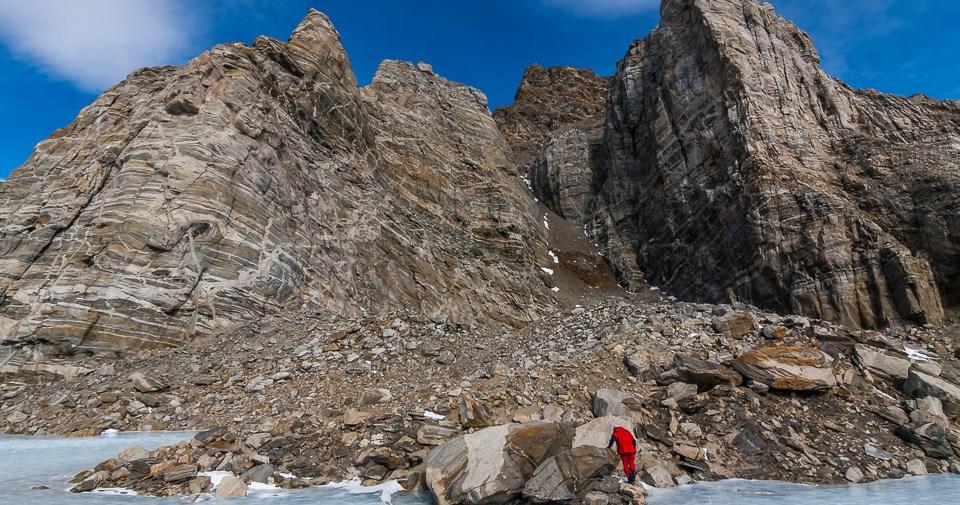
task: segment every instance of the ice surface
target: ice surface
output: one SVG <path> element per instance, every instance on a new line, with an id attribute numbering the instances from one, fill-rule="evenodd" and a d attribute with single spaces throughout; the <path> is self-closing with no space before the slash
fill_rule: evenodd
<path id="1" fill-rule="evenodd" d="M 858 485 L 818 486 L 762 481 L 730 480 L 716 483 L 690 485 L 666 490 L 651 490 L 649 505 L 842 505 L 933 505 L 960 504 L 960 475 L 940 475 L 940 476 L 916 477 Z"/>
<path id="2" fill-rule="evenodd" d="M 159 498 L 136 496 L 128 491 L 116 488 L 101 490 L 96 493 L 73 494 L 67 491 L 71 486 L 67 481 L 80 471 L 87 469 L 137 443 L 148 450 L 191 438 L 194 433 L 154 432 L 150 433 L 111 433 L 106 436 L 85 438 L 22 437 L 0 436 L 0 505 L 181 505 L 188 502 L 181 498 Z M 230 505 L 270 504 L 275 505 L 381 505 L 386 502 L 395 505 L 428 505 L 431 501 L 423 496 L 396 495 L 399 485 L 393 481 L 376 488 L 364 489 L 354 482 L 302 490 L 288 490 L 261 484 L 251 486 L 248 496 L 229 500 Z M 36 486 L 44 486 L 49 489 L 31 489 Z M 210 499 L 211 504 L 225 501 Z"/>
<path id="3" fill-rule="evenodd" d="M 125 495 L 118 488 L 101 493 L 70 494 L 67 481 L 76 473 L 88 468 L 132 445 L 139 444 L 148 450 L 189 438 L 191 433 L 119 433 L 93 438 L 58 438 L 0 437 L 0 504 L 63 505 L 170 505 L 187 503 L 181 498 L 156 498 Z M 663 490 L 650 489 L 649 505 L 901 505 L 960 505 L 960 475 L 941 475 L 905 479 L 853 486 L 815 486 L 740 480 L 698 484 Z M 248 496 L 229 500 L 230 505 L 272 504 L 281 505 L 430 505 L 432 500 L 422 495 L 404 495 L 396 482 L 387 482 L 375 488 L 363 488 L 355 481 L 302 490 L 287 490 L 255 485 Z M 35 486 L 45 486 L 50 489 L 30 489 Z M 220 504 L 224 500 L 209 500 Z"/>

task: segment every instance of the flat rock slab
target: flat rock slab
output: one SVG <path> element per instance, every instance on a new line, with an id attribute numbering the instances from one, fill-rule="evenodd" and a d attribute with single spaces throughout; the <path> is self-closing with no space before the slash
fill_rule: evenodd
<path id="1" fill-rule="evenodd" d="M 832 367 L 833 360 L 830 356 L 815 348 L 794 346 L 769 346 L 759 348 L 745 353 L 734 362 L 734 368 L 746 377 L 775 389 L 798 391 L 824 391 L 833 388 L 837 383 Z"/>

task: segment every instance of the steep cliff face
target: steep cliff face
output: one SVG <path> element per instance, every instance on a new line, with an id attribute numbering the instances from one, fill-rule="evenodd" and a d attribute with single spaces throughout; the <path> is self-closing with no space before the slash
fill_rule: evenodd
<path id="1" fill-rule="evenodd" d="M 534 64 L 526 69 L 512 105 L 498 108 L 493 114 L 500 130 L 512 149 L 514 161 L 523 172 L 530 169 L 553 134 L 575 128 L 590 128 L 602 122 L 605 114 L 606 97 L 610 79 L 598 76 L 591 70 L 568 67 L 555 67 L 547 68 Z"/>
<path id="2" fill-rule="evenodd" d="M 529 182 L 536 197 L 562 217 L 578 223 L 583 220 L 591 194 L 592 162 L 593 151 L 599 146 L 606 107 L 606 100 L 610 79 L 598 76 L 590 70 L 567 67 L 545 68 L 539 65 L 531 65 L 525 72 L 513 104 L 496 110 L 493 115 L 500 130 L 511 147 L 512 158 Z"/>
<path id="3" fill-rule="evenodd" d="M 957 302 L 960 199 L 960 110 L 955 104 L 903 98 L 852 89 L 823 73 L 816 50 L 806 33 L 776 15 L 771 6 L 748 0 L 664 0 L 660 24 L 648 37 L 635 43 L 619 65 L 610 90 L 601 148 L 557 138 L 547 145 L 561 146 L 560 154 L 543 151 L 545 158 L 586 159 L 590 166 L 573 168 L 574 178 L 583 182 L 585 169 L 591 173 L 591 189 L 565 190 L 569 193 L 590 193 L 584 218 L 624 282 L 634 284 L 644 278 L 684 298 L 709 301 L 743 300 L 780 311 L 805 314 L 858 327 L 881 327 L 902 320 L 937 324 L 942 318 L 940 290 L 952 304 Z M 564 166 L 559 166 L 540 187 L 551 205 L 563 200 Z"/>
<path id="4" fill-rule="evenodd" d="M 285 43 L 261 37 L 251 45 L 220 45 L 183 66 L 140 70 L 84 108 L 74 122 L 45 140 L 0 190 L 0 335 L 4 344 L 34 344 L 53 353 L 176 345 L 189 341 L 193 335 L 305 304 L 347 315 L 409 307 L 457 321 L 494 320 L 514 324 L 534 318 L 533 298 L 544 289 L 534 258 L 543 236 L 528 207 L 521 184 L 481 93 L 409 65 L 386 62 L 369 88 L 359 89 L 336 31 L 324 15 L 313 10 Z"/>

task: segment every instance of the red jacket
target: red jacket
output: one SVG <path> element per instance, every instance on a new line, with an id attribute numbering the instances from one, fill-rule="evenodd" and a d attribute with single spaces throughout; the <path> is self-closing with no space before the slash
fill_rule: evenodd
<path id="1" fill-rule="evenodd" d="M 618 426 L 613 431 L 608 447 L 611 447 L 616 442 L 618 454 L 632 454 L 636 453 L 635 438 L 628 430 Z"/>

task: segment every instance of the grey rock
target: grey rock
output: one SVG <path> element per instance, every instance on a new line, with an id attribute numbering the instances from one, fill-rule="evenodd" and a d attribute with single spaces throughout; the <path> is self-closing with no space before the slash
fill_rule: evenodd
<path id="1" fill-rule="evenodd" d="M 667 488 L 674 487 L 675 483 L 669 470 L 663 462 L 659 462 L 654 465 L 644 468 L 640 475 L 641 480 L 657 488 Z"/>
<path id="2" fill-rule="evenodd" d="M 424 425 L 417 431 L 417 442 L 422 445 L 433 446 L 439 446 L 458 434 L 457 430 L 434 425 Z"/>
<path id="3" fill-rule="evenodd" d="M 214 490 L 214 495 L 221 498 L 245 496 L 247 492 L 248 486 L 243 480 L 233 475 L 227 475 L 222 478 Z"/>
<path id="4" fill-rule="evenodd" d="M 612 416 L 606 416 L 604 417 L 596 418 L 585 424 L 578 426 L 575 431 L 572 447 L 590 446 L 606 448 L 613 431 L 614 427 L 621 427 L 631 432 L 635 431 L 632 419 Z"/>
<path id="5" fill-rule="evenodd" d="M 927 423 L 923 424 L 915 423 L 911 423 L 897 427 L 894 431 L 895 434 L 908 443 L 923 450 L 925 454 L 929 457 L 941 459 L 947 459 L 953 457 L 953 450 L 946 431 L 943 427 L 933 423 Z"/>
<path id="6" fill-rule="evenodd" d="M 864 477 L 863 472 L 859 468 L 855 467 L 850 467 L 845 473 L 845 477 L 849 482 L 854 483 L 858 483 L 862 481 Z"/>
<path id="7" fill-rule="evenodd" d="M 261 483 L 267 483 L 274 473 L 276 468 L 269 464 L 261 464 L 249 469 L 240 476 L 240 479 L 247 484 L 254 482 Z"/>
<path id="8" fill-rule="evenodd" d="M 581 446 L 561 453 L 546 460 L 535 470 L 524 486 L 523 497 L 535 503 L 548 503 L 572 500 L 589 482 L 612 473 L 616 466 L 616 462 L 611 451 L 604 448 L 588 446 Z"/>
<path id="9" fill-rule="evenodd" d="M 960 417 L 960 387 L 942 378 L 931 376 L 911 367 L 903 387 L 904 392 L 912 398 L 935 397 L 941 400 L 944 413 L 951 418 Z"/>
<path id="10" fill-rule="evenodd" d="M 689 384 L 681 382 L 674 382 L 667 387 L 667 397 L 676 401 L 679 402 L 697 395 L 698 391 L 698 387 L 693 384 Z"/>
<path id="11" fill-rule="evenodd" d="M 167 469 L 163 473 L 163 481 L 170 483 L 183 483 L 197 476 L 198 468 L 197 464 L 180 464 Z"/>
<path id="12" fill-rule="evenodd" d="M 854 346 L 854 355 L 860 365 L 867 369 L 871 372 L 890 379 L 903 380 L 907 379 L 908 373 L 912 364 L 908 359 L 890 355 L 872 347 L 860 344 Z"/>
<path id="13" fill-rule="evenodd" d="M 723 384 L 741 385 L 743 381 L 741 374 L 723 365 L 706 361 L 678 354 L 673 357 L 671 369 L 661 374 L 658 378 L 658 382 L 662 384 L 670 384 L 674 382 L 683 382 L 695 384 L 704 389 Z"/>
<path id="14" fill-rule="evenodd" d="M 889 461 L 894 459 L 894 456 L 888 452 L 881 449 L 871 444 L 864 444 L 864 453 L 869 456 L 880 460 Z"/>
<path id="15" fill-rule="evenodd" d="M 553 423 L 533 422 L 535 423 L 501 425 L 488 428 L 456 438 L 432 450 L 426 460 L 426 482 L 439 505 L 453 505 L 463 503 L 505 503 L 520 496 L 526 483 L 540 464 L 570 448 L 573 436 L 572 430 L 559 424 Z"/>
<path id="16" fill-rule="evenodd" d="M 940 292 L 955 301 L 960 291 L 960 238 L 951 231 L 958 221 L 954 202 L 960 190 L 960 108 L 949 102 L 905 98 L 853 89 L 824 73 L 810 36 L 777 15 L 770 5 L 750 0 L 714 2 L 671 0 L 663 2 L 658 28 L 630 47 L 610 85 L 606 119 L 598 149 L 590 136 L 564 147 L 566 165 L 575 163 L 576 153 L 589 151 L 588 167 L 545 171 L 548 181 L 537 182 L 533 190 L 558 213 L 572 194 L 589 211 L 582 221 L 624 282 L 637 289 L 648 281 L 681 298 L 720 303 L 746 301 L 771 309 L 838 322 L 850 327 L 880 328 L 902 320 L 938 324 L 944 319 Z M 532 119 L 548 116 L 532 108 L 526 112 Z"/>
<path id="17" fill-rule="evenodd" d="M 362 393 L 358 403 L 358 406 L 372 405 L 389 401 L 393 399 L 393 395 L 389 390 L 382 388 L 371 388 L 366 390 Z"/>
<path id="18" fill-rule="evenodd" d="M 118 456 L 118 460 L 122 462 L 131 462 L 137 460 L 148 458 L 150 457 L 149 451 L 138 445 L 135 445 L 122 450 Z"/>
<path id="19" fill-rule="evenodd" d="M 925 462 L 921 459 L 914 459 L 906 462 L 906 468 L 907 472 L 913 475 L 918 476 L 923 475 L 927 475 L 928 473 Z"/>
<path id="20" fill-rule="evenodd" d="M 592 394 L 591 407 L 593 415 L 598 418 L 608 416 L 617 416 L 627 418 L 631 417 L 632 413 L 630 409 L 624 404 L 624 401 L 634 397 L 632 394 L 621 391 L 610 389 L 601 389 Z"/>

